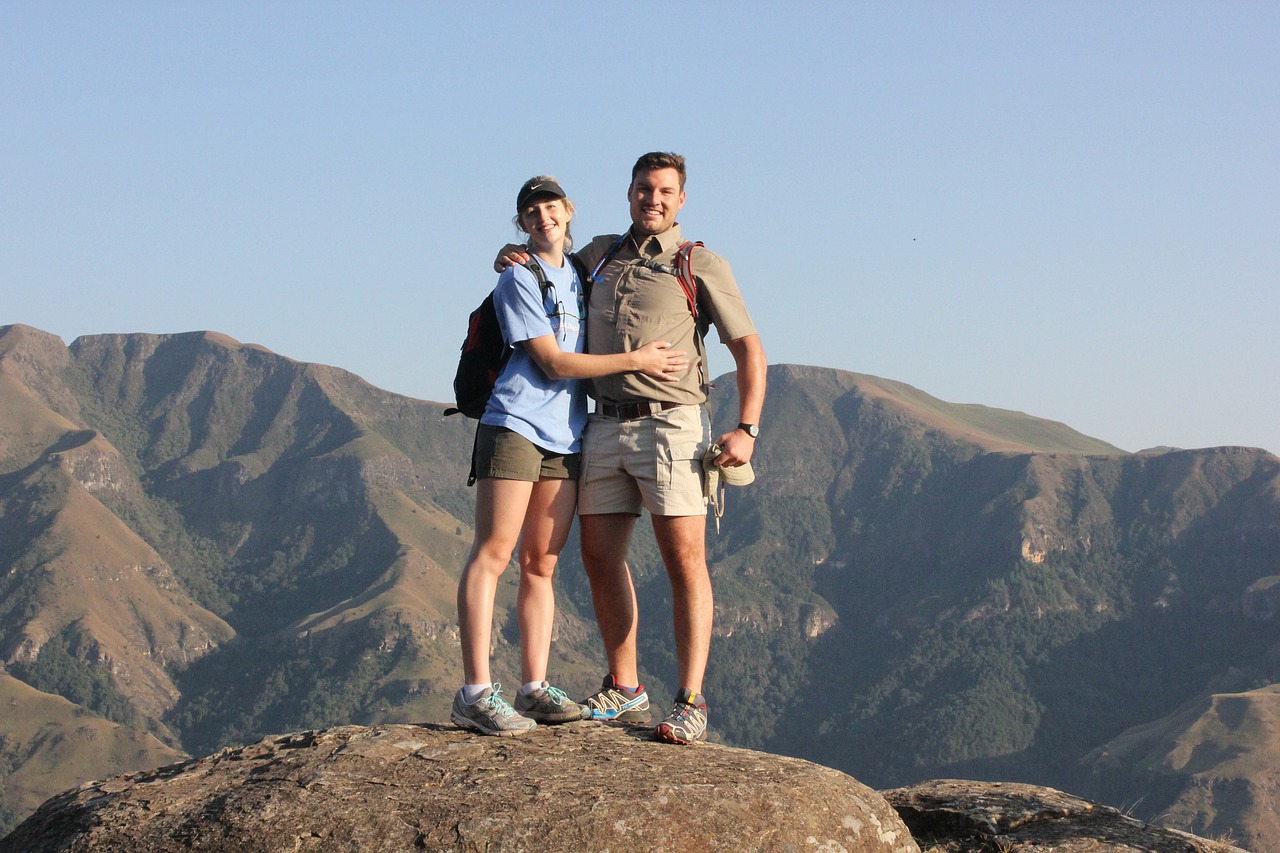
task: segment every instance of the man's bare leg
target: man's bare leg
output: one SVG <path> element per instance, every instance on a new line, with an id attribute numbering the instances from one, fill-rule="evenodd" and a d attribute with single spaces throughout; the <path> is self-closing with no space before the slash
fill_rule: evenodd
<path id="1" fill-rule="evenodd" d="M 655 535 L 672 588 L 675 641 L 680 681 L 679 686 L 700 694 L 708 660 L 713 620 L 713 596 L 705 550 L 705 516 L 656 516 L 652 518 Z"/>
<path id="2" fill-rule="evenodd" d="M 627 550 L 636 519 L 634 515 L 618 513 L 598 515 L 581 515 L 579 519 L 584 567 L 589 579 L 596 618 L 611 672 L 619 684 L 634 686 L 639 684 L 636 647 L 637 609 L 634 586 L 626 561 Z"/>

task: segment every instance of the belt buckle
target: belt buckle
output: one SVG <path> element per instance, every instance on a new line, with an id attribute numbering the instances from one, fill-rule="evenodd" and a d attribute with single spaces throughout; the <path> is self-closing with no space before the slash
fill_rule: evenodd
<path id="1" fill-rule="evenodd" d="M 651 410 L 643 403 L 633 401 L 629 402 L 605 403 L 602 408 L 606 417 L 611 417 L 621 422 L 636 420 L 651 414 Z"/>
<path id="2" fill-rule="evenodd" d="M 677 403 L 651 400 L 639 400 L 635 401 L 612 403 L 602 401 L 598 410 L 607 417 L 621 421 L 629 421 L 647 418 L 676 407 Z"/>

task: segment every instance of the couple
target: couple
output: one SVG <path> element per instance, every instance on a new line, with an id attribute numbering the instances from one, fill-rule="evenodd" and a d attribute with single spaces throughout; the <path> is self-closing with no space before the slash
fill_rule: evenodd
<path id="1" fill-rule="evenodd" d="M 679 687 L 673 709 L 655 728 L 655 739 L 688 745 L 705 737 L 708 707 L 701 692 L 712 632 L 713 598 L 705 551 L 706 506 L 702 457 L 713 440 L 705 408 L 707 381 L 702 329 L 712 322 L 736 361 L 740 424 L 717 439 L 720 466 L 741 466 L 752 458 L 765 391 L 767 360 L 727 261 L 700 247 L 691 253 L 692 274 L 697 283 L 697 306 L 687 298 L 674 267 L 683 242 L 676 216 L 685 201 L 685 162 L 680 155 L 655 151 L 637 160 L 627 192 L 632 224 L 626 235 L 596 237 L 575 255 L 590 279 L 590 290 L 569 253 L 573 205 L 553 178 L 531 178 L 518 192 L 515 222 L 528 239 L 532 259 L 518 245 L 504 248 L 495 267 L 504 267 L 494 294 L 505 341 L 514 348 L 480 422 L 476 446 L 476 540 L 459 583 L 458 602 L 465 684 L 455 697 L 450 718 L 458 725 L 490 735 L 520 734 L 544 723 L 586 719 L 650 722 L 648 695 L 639 681 L 636 647 L 637 606 L 625 553 L 642 506 L 647 509 L 672 588 Z M 577 505 L 583 558 L 610 670 L 600 690 L 579 705 L 545 680 L 554 611 L 552 575 Z M 489 659 L 494 592 L 518 539 L 521 576 L 517 606 L 524 683 L 510 704 L 490 678 Z M 584 434 L 587 419 L 584 378 L 592 380 L 596 409 Z M 536 261 L 548 283 L 545 292 L 526 265 Z"/>

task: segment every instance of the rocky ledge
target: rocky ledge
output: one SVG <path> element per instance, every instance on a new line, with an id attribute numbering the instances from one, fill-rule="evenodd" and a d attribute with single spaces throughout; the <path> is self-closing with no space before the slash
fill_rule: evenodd
<path id="1" fill-rule="evenodd" d="M 1190 834 L 1145 823 L 1108 806 L 1096 804 L 1049 788 L 1013 783 L 991 783 L 960 780 L 934 780 L 882 793 L 898 812 L 926 853 L 1147 853 L 1246 853 L 1228 843 L 1206 840 Z"/>
<path id="2" fill-rule="evenodd" d="M 88 784 L 51 799 L 0 843 L 1 851 L 94 851 L 100 853 L 151 851 L 217 851 L 221 853 L 280 851 L 508 851 L 671 850 L 692 851 L 795 850 L 904 853 L 919 850 L 899 817 L 878 793 L 844 774 L 800 760 L 708 744 L 685 748 L 654 743 L 645 731 L 588 723 L 541 728 L 519 738 L 486 738 L 438 725 L 353 726 L 279 736 L 177 765 Z"/>
<path id="3" fill-rule="evenodd" d="M 647 730 L 580 723 L 540 729 L 519 738 L 484 738 L 445 725 L 352 726 L 280 736 L 179 764 L 90 783 L 50 799 L 0 843 L 2 853 L 185 851 L 248 853 L 271 851 L 574 851 L 824 851 L 835 853 L 980 853 L 1017 850 L 1021 853 L 1222 853 L 1236 848 L 1138 822 L 1118 812 L 1043 787 L 939 780 L 880 794 L 841 772 L 800 760 L 710 744 L 685 748 L 653 743 Z"/>

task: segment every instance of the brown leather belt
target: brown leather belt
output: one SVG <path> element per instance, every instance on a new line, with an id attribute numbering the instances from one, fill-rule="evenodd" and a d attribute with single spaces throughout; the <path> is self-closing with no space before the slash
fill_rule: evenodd
<path id="1" fill-rule="evenodd" d="M 650 417 L 660 412 L 676 408 L 682 404 L 670 401 L 640 400 L 624 402 L 602 401 L 597 402 L 596 413 L 610 419 L 624 421 L 640 419 Z"/>

